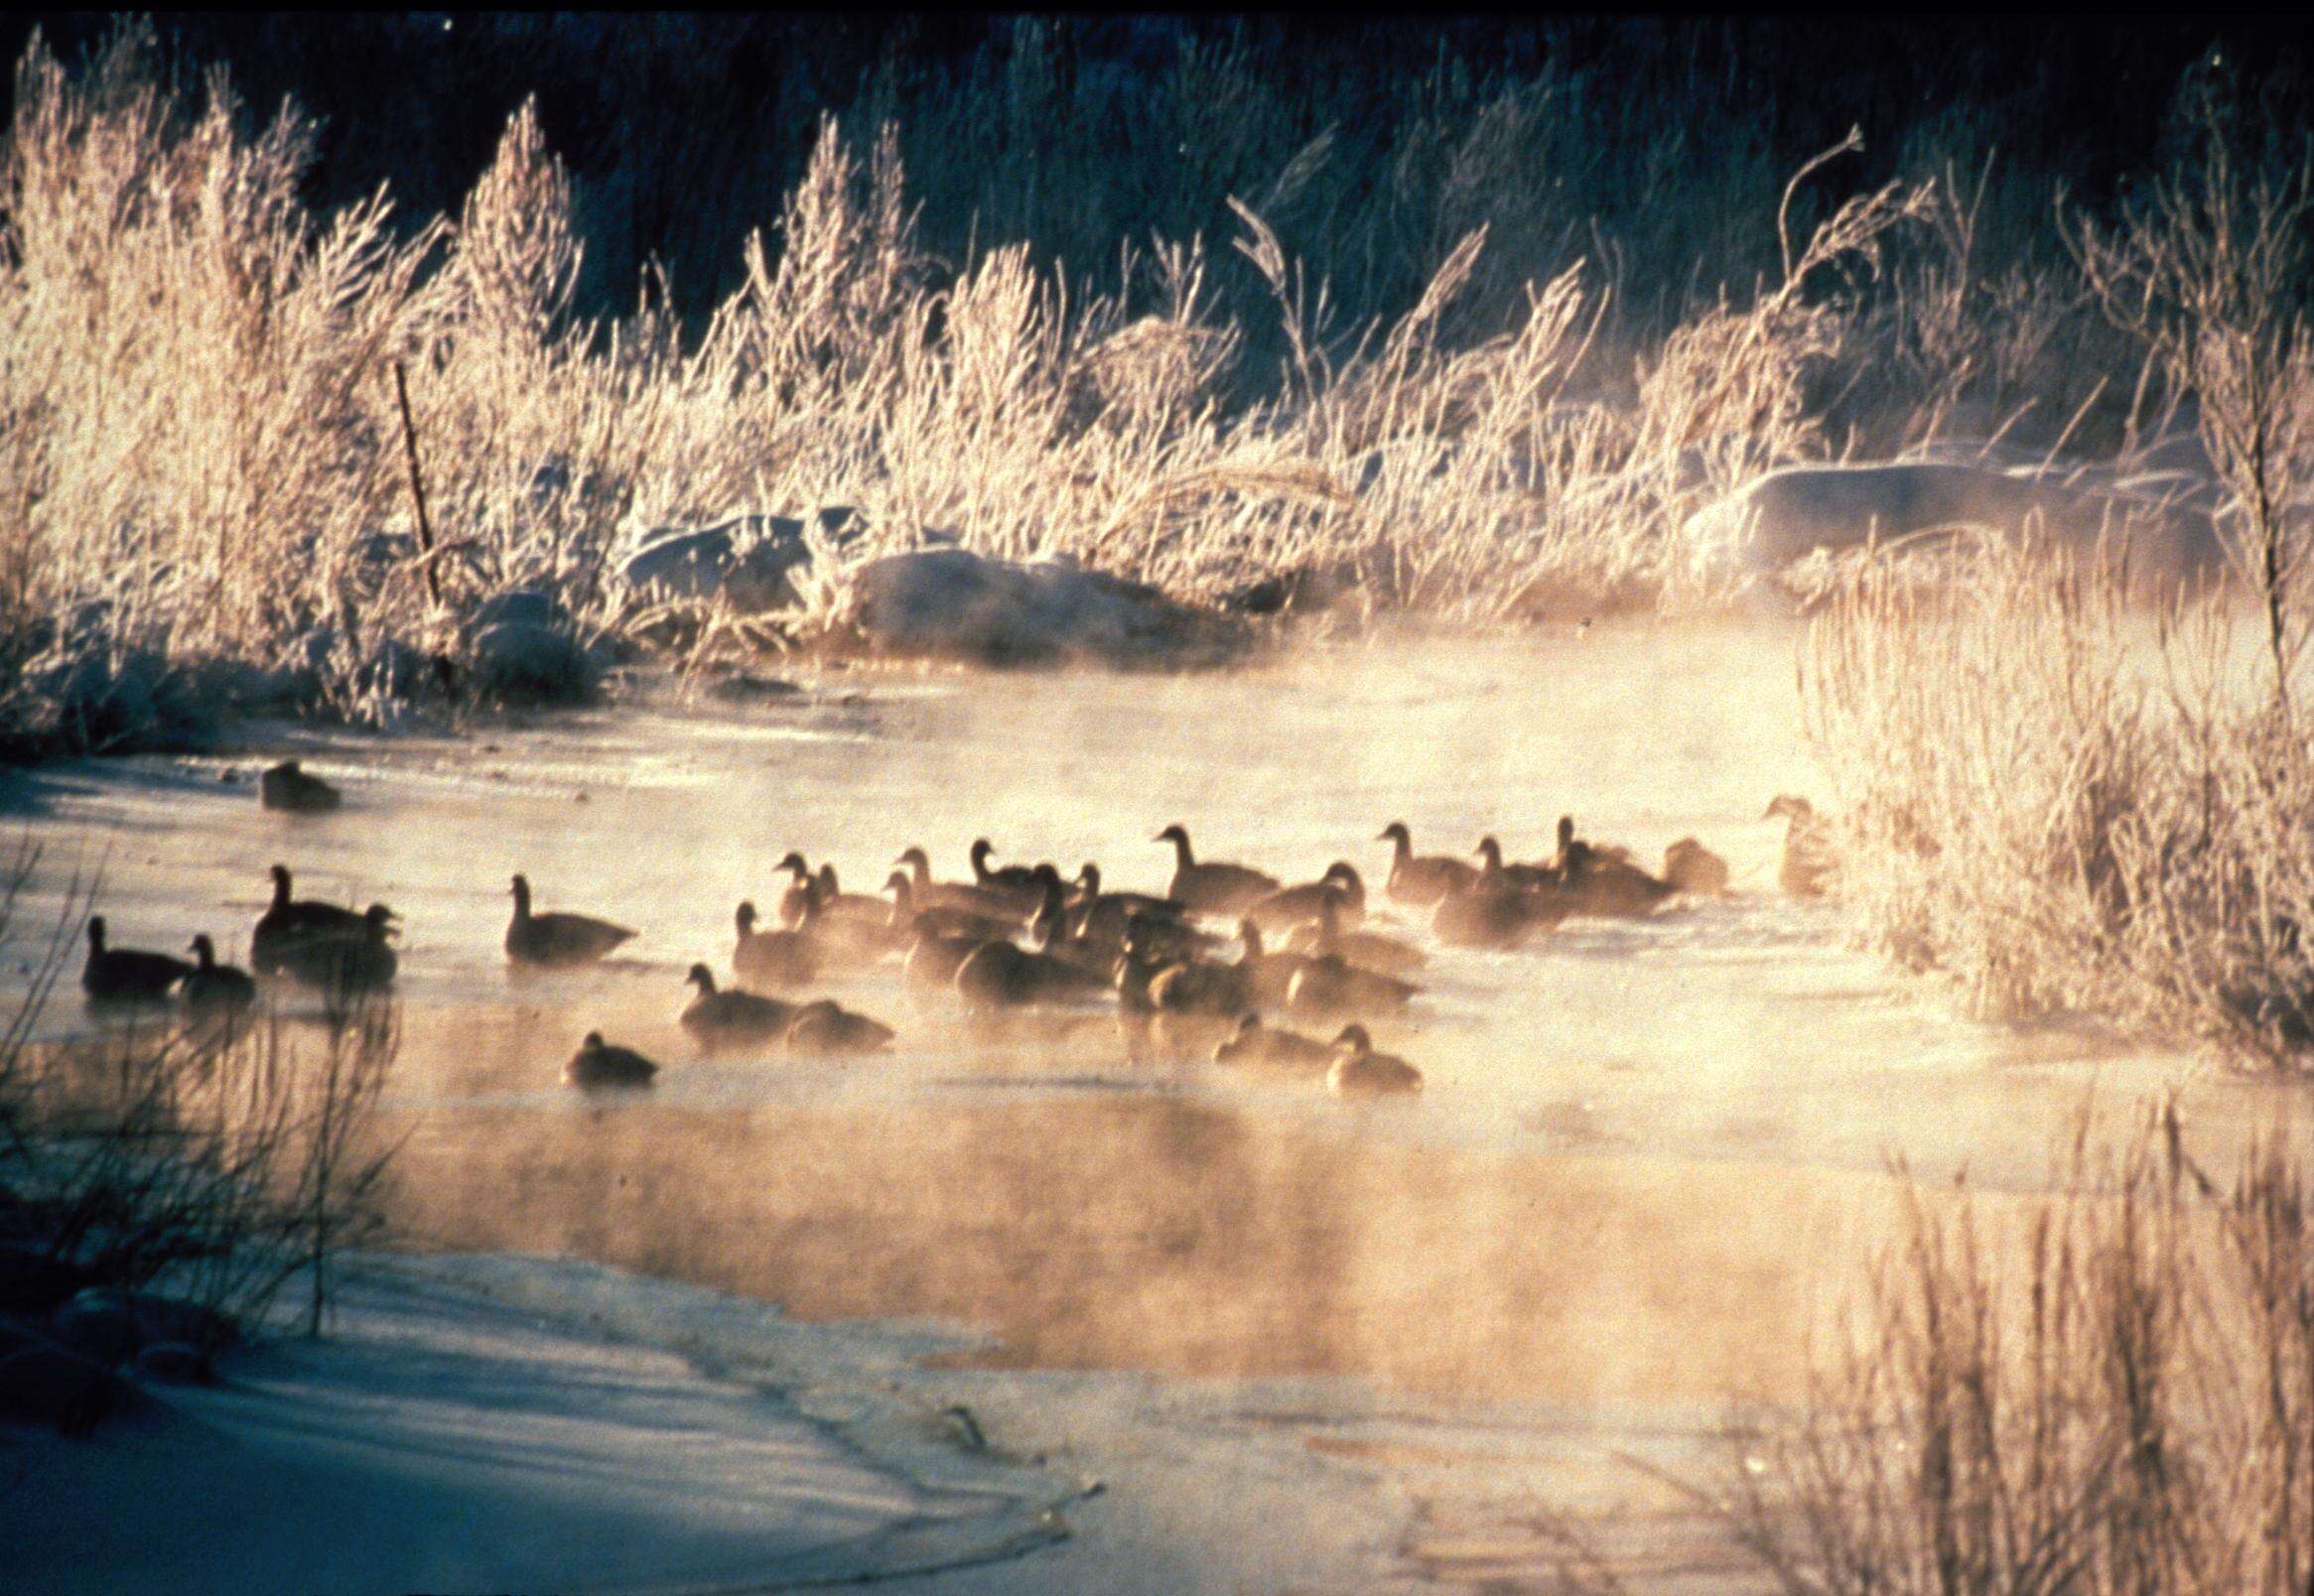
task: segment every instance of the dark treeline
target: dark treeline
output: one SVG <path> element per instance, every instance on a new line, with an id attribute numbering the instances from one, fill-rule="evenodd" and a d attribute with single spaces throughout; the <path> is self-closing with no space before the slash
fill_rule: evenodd
<path id="1" fill-rule="evenodd" d="M 1775 242 L 1757 223 L 1791 170 L 1859 125 L 1866 152 L 1828 174 L 1810 205 L 1953 160 L 1994 167 L 2022 227 L 2059 188 L 2096 206 L 2158 165 L 2181 73 L 2230 56 L 2251 119 L 2291 139 L 2308 125 L 2300 31 L 2280 20 L 2082 24 L 2035 19 L 1395 19 L 1333 25 L 1313 17 L 1022 19 L 1011 16 L 364 14 L 332 18 L 182 12 L 155 22 L 180 71 L 223 66 L 254 118 L 291 96 L 326 123 L 309 200 L 330 207 L 389 183 L 408 219 L 457 208 L 523 96 L 536 94 L 548 139 L 573 172 L 588 254 L 579 305 L 600 314 L 630 307 L 639 267 L 654 258 L 668 270 L 676 306 L 695 317 L 734 286 L 745 234 L 774 221 L 826 112 L 865 146 L 883 120 L 896 121 L 925 246 L 952 262 L 973 246 L 1025 238 L 1042 255 L 1099 272 L 1127 239 L 1235 235 L 1230 195 L 1255 202 L 1356 316 L 1402 309 L 1460 232 L 1483 219 L 1517 279 L 1584 254 L 1615 253 L 1628 296 L 1660 310 L 1775 267 Z M 117 25 L 99 13 L 13 14 L 0 27 L 12 62 L 36 27 L 71 62 Z"/>

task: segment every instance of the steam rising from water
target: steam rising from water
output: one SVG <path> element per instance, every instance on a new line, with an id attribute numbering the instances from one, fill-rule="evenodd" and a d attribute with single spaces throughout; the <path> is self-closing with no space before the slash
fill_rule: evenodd
<path id="1" fill-rule="evenodd" d="M 1841 944 L 1838 913 L 1773 893 L 1781 827 L 1759 818 L 1771 795 L 1811 790 L 1786 628 L 1643 626 L 1526 640 L 1333 646 L 1231 677 L 830 675 L 809 695 L 737 709 L 658 697 L 457 740 L 303 745 L 308 766 L 348 786 L 347 810 L 318 822 L 269 815 L 205 764 L 79 767 L 22 789 L 53 855 L 27 928 L 56 900 L 68 855 L 107 853 L 104 907 L 122 943 L 173 948 L 201 928 L 243 948 L 275 858 L 296 867 L 301 893 L 393 904 L 409 918 L 396 1113 L 416 1130 L 400 1164 L 399 1222 L 410 1237 L 461 1246 L 558 1249 L 774 1298 L 802 1315 L 939 1315 L 991 1330 L 994 1361 L 1213 1373 L 1338 1372 L 1464 1394 L 1665 1397 L 1789 1389 L 1825 1284 L 1878 1225 L 1890 1150 L 1931 1174 L 1966 1164 L 1990 1183 L 2037 1183 L 2050 1140 L 2093 1087 L 2121 1103 L 2179 1071 L 2067 1031 L 1997 1032 L 1940 1016 Z M 728 968 L 734 905 L 777 896 L 772 863 L 793 848 L 870 893 L 911 843 L 952 878 L 983 834 L 1004 863 L 1098 861 L 1111 887 L 1162 889 L 1172 858 L 1151 835 L 1180 820 L 1201 853 L 1304 880 L 1346 858 L 1381 907 L 1388 820 L 1407 820 L 1420 851 L 1464 853 L 1492 833 L 1514 859 L 1544 855 L 1561 812 L 1650 861 L 1691 833 L 1731 862 L 1739 896 L 1631 924 L 1573 922 L 1519 955 L 1437 954 L 1412 1015 L 1376 1034 L 1429 1077 L 1421 1101 L 1347 1112 L 1304 1085 L 1245 1081 L 1204 1066 L 1135 1062 L 1102 1018 L 1062 1045 L 987 1036 L 884 971 L 827 989 L 901 1031 L 892 1056 L 850 1065 L 698 1058 L 675 1024 L 692 961 Z M 500 950 L 513 871 L 529 874 L 540 901 L 641 927 L 621 959 L 583 973 L 510 977 Z M 593 1028 L 667 1065 L 652 1097 L 603 1108 L 558 1090 L 560 1064 Z M 2261 1108 L 2260 1087 L 2202 1081 L 2188 1102 L 2193 1133 L 2230 1140 Z"/>

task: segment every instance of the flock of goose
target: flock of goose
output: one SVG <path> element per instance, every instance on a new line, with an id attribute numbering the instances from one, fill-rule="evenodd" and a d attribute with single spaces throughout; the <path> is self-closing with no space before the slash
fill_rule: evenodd
<path id="1" fill-rule="evenodd" d="M 1113 997 L 1131 1041 L 1166 1053 L 1306 1075 L 1343 1097 L 1420 1091 L 1423 1075 L 1404 1059 L 1375 1050 L 1366 1024 L 1404 1012 L 1429 956 L 1419 943 L 1368 924 L 1367 887 L 1353 864 L 1337 861 L 1318 879 L 1291 884 L 1248 864 L 1197 860 L 1186 829 L 1172 824 L 1152 839 L 1174 848 L 1174 872 L 1163 895 L 1106 891 L 1094 863 L 1066 881 L 1052 864 L 994 865 L 988 839 L 972 845 L 970 880 L 938 881 L 921 847 L 900 853 L 882 898 L 843 891 L 834 867 L 790 852 L 777 867 L 791 876 L 768 926 L 751 900 L 737 905 L 730 988 L 704 962 L 691 965 L 681 1026 L 704 1051 L 781 1046 L 793 1053 L 849 1056 L 887 1047 L 893 1029 L 833 1000 L 796 996 L 822 979 L 899 960 L 912 988 L 948 991 L 976 1020 L 1021 1019 L 1056 1007 L 1065 1026 Z M 1730 884 L 1726 864 L 1691 837 L 1671 846 L 1660 873 L 1643 869 L 1626 850 L 1586 842 L 1564 816 L 1549 860 L 1510 863 L 1490 835 L 1466 858 L 1416 854 L 1408 826 L 1394 821 L 1377 838 L 1394 846 L 1383 891 L 1401 913 L 1426 918 L 1434 942 L 1448 948 L 1515 949 L 1572 916 L 1642 917 L 1675 897 L 1723 894 Z M 383 990 L 395 980 L 398 915 L 379 902 L 361 912 L 294 895 L 290 869 L 273 864 L 271 899 L 250 937 L 254 972 L 338 993 Z M 220 963 L 205 932 L 191 939 L 193 961 L 108 944 L 104 918 L 91 916 L 82 986 L 92 1005 L 178 1003 L 190 1024 L 230 1024 L 257 1001 L 252 974 Z M 514 967 L 570 968 L 603 960 L 637 932 L 584 913 L 535 910 L 527 877 L 513 874 L 505 953 Z M 1778 798 L 1768 812 L 1790 822 L 1780 881 L 1789 892 L 1822 892 L 1831 860 L 1824 825 L 1803 799 Z M 564 1069 L 565 1081 L 587 1089 L 648 1085 L 659 1066 L 593 1031 Z M 260 791 L 266 807 L 315 814 L 337 809 L 338 792 L 291 761 L 266 772 Z M 1340 1026 L 1328 1042 L 1274 1022 L 1281 1018 Z"/>

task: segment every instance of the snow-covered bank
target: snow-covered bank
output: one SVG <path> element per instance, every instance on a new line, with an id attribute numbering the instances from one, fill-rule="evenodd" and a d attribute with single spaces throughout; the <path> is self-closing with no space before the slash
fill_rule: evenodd
<path id="1" fill-rule="evenodd" d="M 167 1391 L 76 1442 L 30 1430 L 0 1429 L 0 1530 L 12 1591 L 711 1591 L 867 1579 L 1010 1556 L 1064 1534 L 1057 1509 L 1079 1493 L 1073 1481 L 941 1444 L 939 1415 L 897 1415 L 863 1394 L 841 1419 L 809 1413 L 788 1396 L 626 1333 L 635 1312 L 572 1317 L 571 1303 L 658 1300 L 697 1323 L 705 1301 L 729 1317 L 774 1314 L 766 1307 L 556 1260 L 368 1260 L 325 1343 L 273 1340 L 228 1362 L 221 1387 Z M 499 1299 L 556 1297 L 559 1315 Z"/>

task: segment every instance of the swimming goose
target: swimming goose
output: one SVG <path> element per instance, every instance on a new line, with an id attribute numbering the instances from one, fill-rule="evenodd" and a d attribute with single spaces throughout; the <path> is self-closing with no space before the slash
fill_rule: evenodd
<path id="1" fill-rule="evenodd" d="M 1827 890 L 1837 863 L 1830 826 L 1805 798 L 1781 794 L 1771 802 L 1763 818 L 1787 818 L 1788 828 L 1778 881 L 1786 892 L 1799 896 L 1823 896 Z"/>
<path id="2" fill-rule="evenodd" d="M 1187 832 L 1177 823 L 1157 834 L 1153 841 L 1173 843 L 1176 855 L 1176 868 L 1166 895 L 1186 905 L 1192 912 L 1235 915 L 1243 913 L 1252 903 L 1280 888 L 1276 878 L 1262 871 L 1234 864 L 1195 862 Z"/>
<path id="3" fill-rule="evenodd" d="M 1463 891 L 1475 884 L 1479 871 L 1461 861 L 1443 856 L 1415 856 L 1411 846 L 1411 835 L 1405 823 L 1399 820 L 1386 827 L 1377 839 L 1396 843 L 1393 861 L 1385 889 L 1394 900 L 1419 906 L 1434 905 L 1451 892 Z"/>
<path id="4" fill-rule="evenodd" d="M 1032 953 L 1012 943 L 990 941 L 973 950 L 957 968 L 955 987 L 969 1008 L 982 1010 L 1076 999 L 1102 990 L 1107 984 L 1101 973 L 1042 953 Z"/>
<path id="5" fill-rule="evenodd" d="M 1402 1012 L 1422 987 L 1358 966 L 1338 954 L 1308 959 L 1293 975 L 1284 994 L 1284 1006 L 1293 1014 L 1332 1020 L 1352 1016 L 1382 1016 Z"/>
<path id="6" fill-rule="evenodd" d="M 1693 837 L 1685 837 L 1671 845 L 1666 852 L 1662 878 L 1680 892 L 1702 896 L 1723 896 L 1729 891 L 1730 871 L 1725 861 L 1712 853 Z"/>
<path id="7" fill-rule="evenodd" d="M 1176 900 L 1130 892 L 1109 893 L 1101 890 L 1099 868 L 1088 862 L 1077 876 L 1077 893 L 1067 906 L 1078 939 L 1113 958 L 1122 953 L 1126 926 L 1137 915 L 1144 919 L 1143 946 L 1148 954 L 1181 961 L 1220 951 L 1226 941 L 1189 924 L 1187 907 Z"/>
<path id="8" fill-rule="evenodd" d="M 326 780 L 303 771 L 300 760 L 292 758 L 266 769 L 260 777 L 261 806 L 268 810 L 296 813 L 315 814 L 333 812 L 340 806 L 341 794 Z"/>
<path id="9" fill-rule="evenodd" d="M 381 990 L 392 983 L 398 971 L 398 956 L 389 944 L 399 917 L 383 903 L 374 903 L 348 927 L 298 938 L 282 946 L 279 968 L 301 982 L 329 993 L 343 995 Z"/>
<path id="10" fill-rule="evenodd" d="M 1361 1025 L 1352 1024 L 1345 1026 L 1335 1040 L 1336 1056 L 1327 1074 L 1327 1090 L 1338 1097 L 1420 1093 L 1424 1084 L 1420 1071 L 1399 1056 L 1373 1052 L 1369 1036 Z"/>
<path id="11" fill-rule="evenodd" d="M 1386 975 L 1406 977 L 1427 966 L 1427 956 L 1418 946 L 1372 931 L 1345 931 L 1340 928 L 1336 905 L 1329 899 L 1322 903 L 1318 920 L 1295 927 L 1287 937 L 1287 951 L 1318 958 L 1336 955 L 1354 965 Z"/>
<path id="12" fill-rule="evenodd" d="M 825 956 L 871 963 L 905 947 L 905 941 L 893 930 L 891 905 L 884 898 L 843 892 L 833 864 L 823 864 L 813 883 L 810 933 L 820 939 Z"/>
<path id="13" fill-rule="evenodd" d="M 134 949 L 108 949 L 106 945 L 106 923 L 102 915 L 90 916 L 85 929 L 90 949 L 84 966 L 81 984 L 89 1001 L 94 1004 L 156 1002 L 165 1000 L 171 988 L 196 971 L 193 965 L 160 953 Z"/>
<path id="14" fill-rule="evenodd" d="M 1260 998 L 1255 986 L 1256 967 L 1244 963 L 1226 964 L 1197 962 L 1169 964 L 1150 978 L 1147 990 L 1149 1000 L 1155 1010 L 1233 1016 L 1258 1004 Z"/>
<path id="15" fill-rule="evenodd" d="M 1266 930 L 1281 932 L 1317 918 L 1324 909 L 1331 908 L 1339 919 L 1354 926 L 1364 918 L 1365 890 L 1359 872 L 1348 862 L 1335 862 L 1319 880 L 1282 888 L 1260 898 L 1246 912 Z"/>
<path id="16" fill-rule="evenodd" d="M 1482 837 L 1474 853 L 1482 862 L 1481 874 L 1495 873 L 1517 890 L 1528 891 L 1559 885 L 1559 879 L 1552 866 L 1523 864 L 1505 864 L 1498 839 L 1490 835 Z"/>
<path id="17" fill-rule="evenodd" d="M 986 892 L 975 886 L 963 883 L 934 881 L 930 874 L 927 855 L 922 848 L 910 846 L 893 863 L 911 869 L 911 884 L 914 901 L 919 908 L 951 906 L 986 915 L 1017 920 L 1029 910 L 1015 914 L 1012 900 L 1007 894 Z"/>
<path id="18" fill-rule="evenodd" d="M 1559 851 L 1551 869 L 1552 884 L 1565 895 L 1566 913 L 1606 917 L 1635 917 L 1645 915 L 1676 893 L 1677 888 L 1631 863 L 1622 850 L 1594 847 L 1576 838 L 1571 816 L 1563 816 L 1558 824 Z"/>
<path id="19" fill-rule="evenodd" d="M 1249 1011 L 1241 1016 L 1236 1032 L 1213 1048 L 1214 1063 L 1279 1068 L 1315 1078 L 1324 1076 L 1336 1056 L 1335 1047 L 1287 1029 L 1266 1026 L 1259 1014 Z"/>
<path id="20" fill-rule="evenodd" d="M 549 967 L 571 966 L 598 961 L 637 934 L 632 930 L 593 917 L 567 912 L 533 913 L 530 883 L 522 873 L 512 875 L 513 916 L 504 938 L 504 947 L 510 962 Z"/>
<path id="21" fill-rule="evenodd" d="M 970 856 L 975 877 L 974 886 L 980 893 L 1003 906 L 1004 911 L 1024 919 L 1035 912 L 1042 900 L 1043 885 L 1039 869 L 1058 875 L 1049 864 L 1039 866 L 1010 865 L 993 869 L 986 864 L 994 846 L 983 837 L 972 845 Z"/>
<path id="22" fill-rule="evenodd" d="M 579 1050 L 565 1066 L 562 1077 L 564 1083 L 587 1090 L 648 1087 L 660 1067 L 636 1051 L 607 1043 L 601 1031 L 587 1033 Z"/>
<path id="23" fill-rule="evenodd" d="M 814 895 L 817 886 L 816 879 L 803 856 L 798 852 L 791 851 L 774 866 L 774 870 L 787 870 L 791 876 L 790 884 L 783 889 L 778 908 L 778 923 L 781 928 L 793 928 L 802 917 L 807 901 Z"/>
<path id="24" fill-rule="evenodd" d="M 785 1034 L 785 1044 L 791 1052 L 822 1056 L 852 1055 L 876 1051 L 888 1045 L 896 1035 L 890 1028 L 863 1014 L 847 1010 L 832 999 L 821 999 L 798 1006 Z"/>
<path id="25" fill-rule="evenodd" d="M 904 972 L 909 985 L 921 989 L 953 989 L 959 971 L 967 959 L 982 947 L 1000 943 L 1011 946 L 1009 935 L 992 936 L 924 930 L 919 932 L 906 957 Z"/>
<path id="26" fill-rule="evenodd" d="M 188 1016 L 197 1023 L 233 1017 L 253 1005 L 257 995 L 255 981 L 246 971 L 216 963 L 212 940 L 205 932 L 195 936 L 189 948 L 196 958 L 195 968 L 184 977 L 179 996 Z"/>
<path id="27" fill-rule="evenodd" d="M 798 986 L 812 981 L 819 973 L 823 959 L 823 945 L 812 929 L 816 915 L 816 883 L 806 894 L 796 925 L 791 929 L 756 931 L 757 913 L 751 901 L 741 901 L 735 913 L 738 937 L 732 961 L 735 972 L 748 981 L 773 986 Z"/>
<path id="28" fill-rule="evenodd" d="M 912 881 L 905 871 L 894 870 L 886 881 L 886 890 L 893 895 L 887 922 L 902 949 L 909 946 L 920 936 L 970 937 L 980 940 L 1010 940 L 1016 928 L 1015 923 L 947 904 L 918 906 Z"/>
<path id="29" fill-rule="evenodd" d="M 292 875 L 286 866 L 277 863 L 269 867 L 274 889 L 270 904 L 255 926 L 252 939 L 252 962 L 258 974 L 279 974 L 299 943 L 316 938 L 362 936 L 365 918 L 351 910 L 316 900 L 292 900 Z"/>
<path id="30" fill-rule="evenodd" d="M 1499 855 L 1466 887 L 1450 892 L 1438 901 L 1432 917 L 1432 929 L 1442 942 L 1452 946 L 1505 949 L 1521 946 L 1535 931 L 1557 923 L 1565 911 L 1557 896 L 1521 891 L 1499 867 Z"/>
<path id="31" fill-rule="evenodd" d="M 686 981 L 699 989 L 699 995 L 684 1008 L 678 1023 L 704 1047 L 765 1043 L 781 1038 L 794 1017 L 795 1006 L 775 998 L 740 991 L 718 991 L 711 970 L 703 963 L 692 966 Z"/>
<path id="32" fill-rule="evenodd" d="M 1128 918 L 1122 937 L 1122 950 L 1112 973 L 1113 982 L 1122 1005 L 1131 1014 L 1147 1014 L 1157 1007 L 1152 993 L 1156 979 L 1180 962 L 1153 953 L 1147 942 L 1148 919 L 1137 912 Z"/>
<path id="33" fill-rule="evenodd" d="M 1248 990 L 1254 1001 L 1265 1006 L 1283 1006 L 1289 987 L 1310 961 L 1304 956 L 1265 948 L 1257 922 L 1250 915 L 1240 921 L 1239 935 L 1243 951 L 1237 967 L 1243 971 Z"/>

